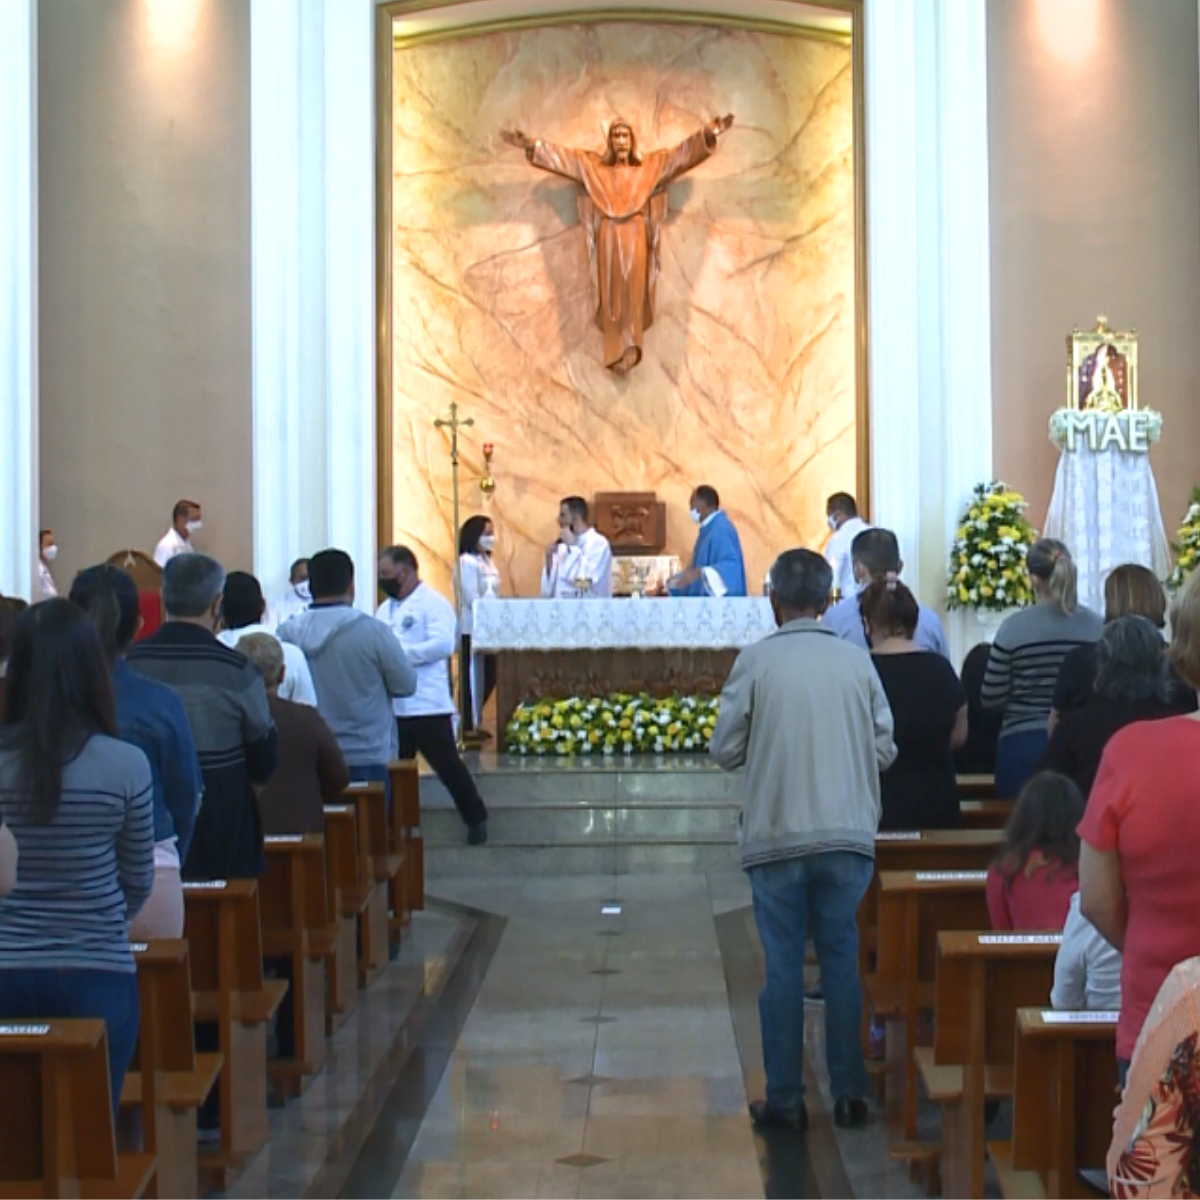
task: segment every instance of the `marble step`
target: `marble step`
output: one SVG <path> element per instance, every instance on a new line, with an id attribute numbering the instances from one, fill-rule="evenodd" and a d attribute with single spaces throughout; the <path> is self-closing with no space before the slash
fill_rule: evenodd
<path id="1" fill-rule="evenodd" d="M 588 844 L 530 845 L 508 844 L 491 841 L 483 847 L 467 847 L 461 836 L 457 844 L 426 845 L 425 860 L 427 880 L 455 876 L 493 876 L 498 877 L 657 873 L 691 873 L 741 870 L 738 849 L 733 843 L 679 842 L 636 843 L 632 842 L 595 842 Z"/>

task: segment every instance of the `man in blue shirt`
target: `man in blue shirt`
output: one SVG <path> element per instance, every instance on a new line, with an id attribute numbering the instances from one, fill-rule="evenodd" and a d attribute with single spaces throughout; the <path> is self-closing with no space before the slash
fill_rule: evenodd
<path id="1" fill-rule="evenodd" d="M 669 592 L 675 596 L 719 596 L 745 597 L 747 593 L 744 561 L 739 537 L 733 524 L 720 507 L 719 495 L 712 486 L 702 484 L 695 488 L 690 498 L 690 516 L 700 527 L 690 567 L 668 581 Z"/>
<path id="2" fill-rule="evenodd" d="M 884 580 L 889 573 L 899 575 L 903 568 L 895 534 L 886 529 L 870 528 L 858 534 L 852 543 L 851 552 L 856 590 L 828 609 L 822 619 L 839 637 L 869 651 L 859 607 L 859 593 L 876 580 Z M 922 649 L 936 652 L 950 659 L 948 643 L 940 619 L 934 610 L 921 605 L 913 641 Z"/>

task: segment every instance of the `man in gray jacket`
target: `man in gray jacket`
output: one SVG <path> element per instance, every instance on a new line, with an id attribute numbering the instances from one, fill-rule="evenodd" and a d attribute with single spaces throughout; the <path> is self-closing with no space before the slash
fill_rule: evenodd
<path id="1" fill-rule="evenodd" d="M 353 607 L 355 595 L 354 566 L 348 554 L 332 548 L 315 555 L 308 564 L 312 606 L 286 622 L 278 631 L 279 640 L 299 646 L 305 653 L 316 690 L 318 710 L 335 735 L 354 781 L 388 781 L 387 764 L 398 756 L 398 739 L 391 700 L 412 695 L 418 679 L 397 639 L 383 622 Z"/>
<path id="2" fill-rule="evenodd" d="M 808 1126 L 802 1084 L 805 955 L 808 930 L 814 939 L 826 1003 L 826 1056 L 838 1127 L 865 1125 L 867 1078 L 861 1045 L 862 993 L 858 970 L 857 910 L 872 877 L 875 840 L 881 809 L 879 773 L 896 758 L 891 710 L 869 655 L 841 639 L 817 621 L 829 601 L 833 573 L 823 557 L 803 549 L 782 553 L 770 571 L 770 599 L 779 630 L 740 652 L 723 691 L 710 751 L 724 769 L 746 768 L 740 836 L 742 864 L 751 881 L 755 918 L 766 957 L 766 983 L 759 999 L 767 1099 L 749 1105 L 753 1123 L 801 1132 Z"/>

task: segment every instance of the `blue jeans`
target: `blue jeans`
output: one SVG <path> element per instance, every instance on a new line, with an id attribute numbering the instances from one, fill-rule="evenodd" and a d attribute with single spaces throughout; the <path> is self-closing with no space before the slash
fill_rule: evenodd
<path id="1" fill-rule="evenodd" d="M 391 798 L 390 773 L 386 764 L 364 764 L 356 765 L 348 764 L 348 770 L 351 782 L 378 782 L 384 784 L 385 804 L 386 809 L 390 815 Z"/>
<path id="2" fill-rule="evenodd" d="M 798 1109 L 803 1099 L 804 975 L 807 933 L 811 929 L 820 969 L 826 1016 L 826 1059 L 833 1097 L 864 1098 L 869 1087 L 861 1043 L 863 1000 L 858 968 L 857 911 L 873 875 L 873 861 L 864 855 L 846 851 L 830 851 L 753 867 L 749 870 L 755 918 L 766 959 L 766 983 L 759 998 L 764 1064 L 767 1079 L 766 1100 L 772 1108 L 790 1113 Z"/>
<path id="3" fill-rule="evenodd" d="M 0 1018 L 11 1020 L 67 1018 L 100 1018 L 106 1022 L 113 1117 L 116 1121 L 124 1078 L 136 1046 L 139 1032 L 140 1008 L 136 973 L 99 970 L 40 968 L 0 969 Z"/>
<path id="4" fill-rule="evenodd" d="M 1036 765 L 1048 746 L 1048 732 L 1044 729 L 1001 735 L 997 745 L 995 772 L 995 788 L 997 797 L 1001 799 L 1015 799 L 1036 771 Z"/>

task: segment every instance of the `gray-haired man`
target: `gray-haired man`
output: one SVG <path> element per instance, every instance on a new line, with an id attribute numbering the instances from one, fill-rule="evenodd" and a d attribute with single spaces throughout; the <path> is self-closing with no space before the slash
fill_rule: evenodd
<path id="1" fill-rule="evenodd" d="M 861 1044 L 862 993 L 858 970 L 857 910 L 871 878 L 881 804 L 879 773 L 895 759 L 892 713 L 871 659 L 818 622 L 831 594 L 832 570 L 822 557 L 804 549 L 782 553 L 770 571 L 770 596 L 778 630 L 740 653 L 725 686 L 710 751 L 724 769 L 746 769 L 740 836 L 742 865 L 750 876 L 755 916 L 766 958 L 766 983 L 759 999 L 767 1099 L 749 1106 L 754 1124 L 801 1132 L 808 1126 L 802 1084 L 804 1002 L 803 979 L 807 933 L 812 930 L 826 1001 L 826 1053 L 837 1126 L 852 1127 L 865 1124 L 867 1079 Z"/>
<path id="2" fill-rule="evenodd" d="M 163 574 L 163 601 L 167 620 L 157 633 L 131 648 L 127 662 L 137 673 L 176 689 L 184 704 L 198 751 L 204 785 L 204 798 L 182 873 L 184 879 L 253 878 L 263 871 L 262 828 L 253 786 L 266 783 L 277 766 L 277 736 L 261 674 L 243 655 L 222 645 L 214 635 L 219 624 L 226 573 L 219 563 L 207 555 L 191 553 L 169 559 Z"/>

